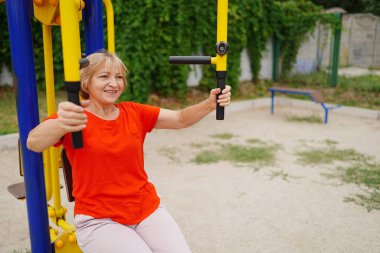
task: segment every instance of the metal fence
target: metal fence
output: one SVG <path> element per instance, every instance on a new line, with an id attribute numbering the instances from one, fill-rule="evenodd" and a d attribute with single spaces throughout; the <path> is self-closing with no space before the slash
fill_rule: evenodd
<path id="1" fill-rule="evenodd" d="M 369 14 L 344 14 L 342 20 L 342 29 L 340 45 L 339 64 L 340 67 L 347 67 L 352 66 L 366 68 L 380 68 L 380 17 Z M 330 30 L 320 24 L 315 31 L 303 44 L 299 52 L 295 69 L 298 72 L 310 72 L 314 71 L 318 68 L 326 68 L 330 65 L 332 40 Z"/>

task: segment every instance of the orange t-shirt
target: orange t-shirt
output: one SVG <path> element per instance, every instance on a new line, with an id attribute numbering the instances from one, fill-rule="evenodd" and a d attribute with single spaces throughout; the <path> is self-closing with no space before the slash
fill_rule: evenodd
<path id="1" fill-rule="evenodd" d="M 118 103 L 119 113 L 118 119 L 112 120 L 104 120 L 86 111 L 88 121 L 86 127 L 83 131 L 83 141 L 84 147 L 80 149 L 72 149 L 71 134 L 66 134 L 61 141 L 65 149 L 69 160 L 72 166 L 73 180 L 73 194 L 75 198 L 75 214 L 83 214 L 98 218 L 110 218 L 118 223 L 131 225 L 139 223 L 153 212 L 159 206 L 160 200 L 153 185 L 148 180 L 144 167 L 143 145 L 146 134 L 154 129 L 160 109 L 156 107 L 129 102 Z M 57 118 L 56 114 L 48 118 Z"/>

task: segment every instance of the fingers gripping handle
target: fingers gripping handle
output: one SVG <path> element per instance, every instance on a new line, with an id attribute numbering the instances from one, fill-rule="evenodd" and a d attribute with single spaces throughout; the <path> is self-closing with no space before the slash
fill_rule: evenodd
<path id="1" fill-rule="evenodd" d="M 80 82 L 65 82 L 65 86 L 68 96 L 68 100 L 73 103 L 75 104 L 80 105 L 79 93 L 80 87 Z M 75 149 L 82 148 L 83 146 L 83 140 L 82 131 L 77 131 L 79 132 L 73 132 L 72 135 L 72 140 L 73 146 Z"/>
<path id="2" fill-rule="evenodd" d="M 225 79 L 227 75 L 227 72 L 225 71 L 217 71 L 216 74 L 217 84 L 217 88 L 221 88 L 220 89 L 222 92 L 225 87 Z M 217 104 L 216 113 L 216 119 L 219 120 L 224 120 L 224 107 L 220 106 L 218 102 Z M 217 101 L 219 96 L 220 95 L 217 95 Z"/>

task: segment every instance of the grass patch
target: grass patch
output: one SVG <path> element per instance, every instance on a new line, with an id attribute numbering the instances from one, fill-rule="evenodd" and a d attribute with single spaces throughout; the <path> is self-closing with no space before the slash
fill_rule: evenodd
<path id="1" fill-rule="evenodd" d="M 246 142 L 250 144 L 261 145 L 265 145 L 267 144 L 263 141 L 259 139 L 253 138 L 251 138 L 246 141 Z"/>
<path id="2" fill-rule="evenodd" d="M 359 205 L 364 207 L 369 212 L 373 210 L 380 210 L 380 164 L 372 163 L 368 163 L 367 161 L 363 161 L 363 162 L 349 166 L 348 168 L 338 167 L 334 173 L 326 174 L 329 178 L 336 178 L 340 180 L 345 183 L 354 184 L 366 187 L 367 190 L 363 193 L 354 195 L 349 197 L 345 197 L 344 202 L 352 202 Z"/>
<path id="3" fill-rule="evenodd" d="M 0 135 L 8 134 L 13 133 L 18 133 L 18 125 L 16 103 L 16 93 L 14 89 L 8 88 L 0 88 Z M 47 117 L 46 100 L 46 96 L 45 92 L 38 92 L 39 115 L 41 120 Z M 57 103 L 68 99 L 65 91 L 56 91 L 56 99 Z"/>
<path id="4" fill-rule="evenodd" d="M 164 147 L 160 149 L 159 152 L 161 155 L 165 156 L 173 162 L 179 162 L 178 154 L 177 156 L 179 150 L 176 148 L 172 148 Z"/>
<path id="5" fill-rule="evenodd" d="M 267 165 L 273 163 L 275 160 L 275 153 L 278 148 L 276 145 L 271 145 L 256 147 L 234 144 L 226 144 L 215 150 L 206 150 L 201 152 L 194 157 L 191 161 L 199 164 L 203 164 L 214 163 L 220 161 L 228 161 L 236 163 L 258 163 L 261 165 Z"/>
<path id="6" fill-rule="evenodd" d="M 195 143 L 190 143 L 189 146 L 193 148 L 203 148 L 214 144 L 216 143 L 204 142 L 196 142 L 198 143 L 193 142 Z"/>
<path id="7" fill-rule="evenodd" d="M 31 250 L 27 249 L 23 250 L 13 250 L 13 253 L 31 253 Z"/>
<path id="8" fill-rule="evenodd" d="M 287 115 L 286 118 L 288 121 L 295 122 L 303 122 L 312 123 L 316 123 L 320 124 L 324 122 L 323 121 L 322 118 L 316 115 L 306 116 L 305 116 Z"/>
<path id="9" fill-rule="evenodd" d="M 282 80 L 283 84 L 289 87 L 297 88 L 314 89 L 322 91 L 328 103 L 339 104 L 349 106 L 354 106 L 371 109 L 380 109 L 380 76 L 374 75 L 366 75 L 355 77 L 351 77 L 339 76 L 337 87 L 330 87 L 328 80 L 328 74 L 324 72 L 314 72 L 316 73 L 302 74 L 296 74 L 289 76 L 286 80 Z M 300 97 L 300 99 L 309 99 L 306 97 Z"/>
<path id="10" fill-rule="evenodd" d="M 363 75 L 355 77 L 339 76 L 339 80 L 338 87 L 341 89 L 351 89 L 358 92 L 371 92 L 380 93 L 380 76 L 369 74 L 367 75 Z M 329 74 L 325 72 L 313 72 L 315 73 L 299 74 L 295 74 L 287 78 L 284 82 L 297 84 L 305 86 L 311 86 L 316 85 L 321 86 L 326 88 L 331 86 L 328 81 Z"/>
<path id="11" fill-rule="evenodd" d="M 351 202 L 357 204 L 366 208 L 369 212 L 373 210 L 380 210 L 380 164 L 373 162 L 374 158 L 360 153 L 352 149 L 338 149 L 331 145 L 326 149 L 316 149 L 309 151 L 303 151 L 298 153 L 301 163 L 314 165 L 319 164 L 330 164 L 336 161 L 347 161 L 352 163 L 346 167 L 340 166 L 334 170 L 327 173 L 322 173 L 320 174 L 330 179 L 337 179 L 346 184 L 355 184 L 361 187 L 365 187 L 366 190 L 362 193 L 343 198 L 345 202 Z M 335 141 L 331 144 L 335 145 Z"/>
<path id="12" fill-rule="evenodd" d="M 366 164 L 362 163 L 364 164 L 358 164 L 351 166 L 347 168 L 338 168 L 338 171 L 340 171 L 340 177 L 343 182 L 349 183 L 353 183 L 359 185 L 364 185 L 368 187 L 373 189 L 380 190 L 380 165 L 378 164 L 370 164 L 366 163 Z"/>
<path id="13" fill-rule="evenodd" d="M 268 147 L 250 147 L 242 145 L 223 145 L 221 154 L 222 152 L 223 159 L 234 162 L 239 163 L 246 163 L 259 162 L 262 164 L 266 164 L 271 163 L 274 159 L 274 153 L 272 148 Z"/>
<path id="14" fill-rule="evenodd" d="M 214 138 L 228 140 L 233 138 L 234 136 L 233 134 L 229 133 L 222 133 L 218 134 L 212 135 L 210 136 Z"/>
<path id="15" fill-rule="evenodd" d="M 367 209 L 368 212 L 371 212 L 373 210 L 380 210 L 380 191 L 377 191 L 375 190 L 367 194 L 356 194 L 355 196 L 351 197 L 345 197 L 344 201 L 347 202 L 351 202 L 356 204 L 362 206 Z"/>
<path id="16" fill-rule="evenodd" d="M 221 154 L 217 154 L 221 151 L 218 150 L 217 153 L 216 153 L 215 151 L 207 150 L 200 153 L 194 158 L 191 161 L 197 164 L 206 164 L 215 163 L 221 160 L 220 155 Z"/>
<path id="17" fill-rule="evenodd" d="M 327 139 L 326 138 L 324 142 L 328 145 L 331 146 L 337 145 L 338 143 L 338 142 L 333 140 Z"/>
<path id="18" fill-rule="evenodd" d="M 336 161 L 362 161 L 370 158 L 352 149 L 338 149 L 334 147 L 327 147 L 329 148 L 313 149 L 313 150 L 297 152 L 298 160 L 300 162 L 303 164 L 315 165 L 320 164 L 330 164 Z"/>
<path id="19" fill-rule="evenodd" d="M 285 181 L 288 181 L 289 176 L 290 177 L 288 173 L 286 173 L 283 171 L 272 171 L 270 174 L 270 180 L 273 180 L 274 178 L 278 178 L 278 177 Z"/>
<path id="20" fill-rule="evenodd" d="M 19 132 L 18 131 L 18 125 L 17 116 L 16 105 L 15 92 L 12 90 L 8 88 L 1 88 L 0 91 L 0 119 L 1 117 L 0 124 L 0 135 Z"/>

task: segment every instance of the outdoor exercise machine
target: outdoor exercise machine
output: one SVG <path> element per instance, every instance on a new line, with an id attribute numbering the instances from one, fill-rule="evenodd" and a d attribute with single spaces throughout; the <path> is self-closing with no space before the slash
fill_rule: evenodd
<path id="1" fill-rule="evenodd" d="M 33 152 L 27 149 L 26 143 L 29 132 L 39 124 L 38 100 L 32 38 L 31 19 L 35 18 L 42 23 L 47 104 L 47 114 L 50 115 L 56 112 L 55 102 L 52 39 L 51 26 L 61 26 L 62 45 L 64 72 L 64 81 L 69 101 L 79 104 L 81 48 L 79 23 L 83 20 L 84 24 L 86 56 L 104 48 L 102 13 L 103 3 L 107 14 L 108 52 L 115 52 L 114 27 L 114 20 L 113 8 L 110 0 L 78 0 L 0 0 L 6 4 L 12 62 L 17 88 L 16 100 L 19 134 L 20 167 L 24 178 L 24 184 L 10 185 L 9 190 L 24 191 L 20 194 L 13 194 L 21 197 L 25 195 L 28 218 L 31 249 L 31 253 L 74 253 L 81 252 L 76 242 L 75 227 L 67 222 L 65 217 L 67 210 L 61 203 L 59 172 L 59 148 L 51 147 L 42 154 Z M 226 75 L 228 45 L 227 40 L 227 22 L 228 0 L 218 0 L 218 6 L 217 57 L 208 57 L 208 64 L 216 64 L 217 80 L 218 87 L 223 89 Z M 83 145 L 81 132 L 73 133 L 73 146 L 78 149 Z M 185 62 L 178 62 L 182 58 L 176 58 L 178 63 L 195 64 L 196 59 L 201 64 L 207 64 L 203 57 Z M 224 115 L 223 107 L 218 106 L 217 119 L 223 119 Z"/>
<path id="2" fill-rule="evenodd" d="M 215 50 L 217 54 L 216 57 L 206 56 L 169 56 L 169 64 L 216 64 L 216 74 L 217 88 L 220 88 L 222 91 L 225 87 L 225 81 L 227 74 L 227 54 L 229 47 L 227 40 L 228 20 L 228 0 L 218 0 L 217 11 L 217 42 L 215 46 Z M 216 120 L 224 120 L 224 108 L 217 104 L 216 115 Z"/>
<path id="3" fill-rule="evenodd" d="M 86 54 L 90 54 L 104 47 L 102 12 L 102 0 L 96 0 L 86 1 L 86 7 L 82 0 L 5 0 L 6 5 L 13 70 L 17 84 L 17 112 L 19 127 L 20 149 L 23 172 L 29 227 L 31 250 L 34 253 L 68 252 L 72 253 L 81 252 L 76 242 L 74 226 L 68 223 L 65 216 L 67 209 L 61 205 L 60 187 L 58 167 L 60 150 L 53 147 L 41 154 L 30 151 L 26 147 L 26 141 L 30 130 L 39 124 L 38 100 L 32 39 L 31 18 L 34 17 L 42 23 L 47 101 L 47 110 L 48 116 L 56 112 L 55 103 L 53 66 L 51 26 L 61 26 L 65 86 L 70 101 L 79 103 L 79 92 L 80 77 L 79 73 L 81 54 L 79 21 L 84 20 Z M 103 0 L 107 12 L 108 52 L 114 52 L 113 8 L 110 0 Z M 80 147 L 81 143 L 80 133 L 75 133 L 73 146 Z M 52 206 L 47 202 L 53 200 Z M 48 216 L 52 222 L 50 226 Z"/>

